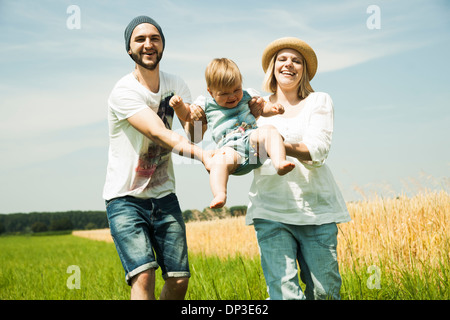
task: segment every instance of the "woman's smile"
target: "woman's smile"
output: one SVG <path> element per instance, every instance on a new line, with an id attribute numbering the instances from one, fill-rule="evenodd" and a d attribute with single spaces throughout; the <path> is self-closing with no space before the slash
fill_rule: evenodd
<path id="1" fill-rule="evenodd" d="M 280 51 L 275 62 L 275 76 L 277 80 L 280 85 L 297 85 L 301 78 L 303 66 L 302 62 L 303 60 L 301 55 L 297 51 L 290 49 L 285 49 Z"/>

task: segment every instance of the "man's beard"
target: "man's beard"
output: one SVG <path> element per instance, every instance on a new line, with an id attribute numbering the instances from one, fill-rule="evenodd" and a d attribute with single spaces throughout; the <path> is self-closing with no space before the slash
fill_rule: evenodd
<path id="1" fill-rule="evenodd" d="M 139 54 L 132 52 L 130 55 L 131 57 L 136 63 L 144 68 L 152 71 L 155 70 L 159 63 L 162 58 L 163 53 L 161 51 L 161 53 L 156 51 L 156 60 L 153 64 L 153 62 L 149 63 L 144 63 L 142 57 L 145 55 L 143 54 Z"/>

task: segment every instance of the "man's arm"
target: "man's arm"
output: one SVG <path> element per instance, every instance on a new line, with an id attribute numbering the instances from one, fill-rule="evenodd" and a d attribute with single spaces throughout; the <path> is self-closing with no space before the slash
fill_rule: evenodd
<path id="1" fill-rule="evenodd" d="M 202 141 L 204 134 L 207 129 L 207 124 L 206 115 L 203 109 L 199 105 L 189 104 L 191 119 L 187 124 L 186 122 L 185 131 L 190 135 L 192 143 L 197 143 Z"/>
<path id="2" fill-rule="evenodd" d="M 174 110 L 178 117 L 185 131 L 190 138 L 190 142 L 196 143 L 200 142 L 203 138 L 204 133 L 207 129 L 206 117 L 202 109 L 195 105 L 190 105 L 185 103 L 180 96 L 175 95 L 170 99 L 169 104 Z"/>
<path id="3" fill-rule="evenodd" d="M 166 149 L 170 150 L 175 153 L 183 156 L 199 160 L 199 161 L 203 162 L 207 170 L 209 170 L 208 162 L 211 156 L 200 148 L 194 145 L 184 137 L 166 128 L 164 124 L 157 114 L 149 108 L 146 108 L 127 119 L 132 126 L 137 130 L 157 144 Z"/>
<path id="4" fill-rule="evenodd" d="M 186 133 L 190 138 L 190 141 L 194 143 L 198 143 L 203 140 L 203 138 L 204 134 L 207 129 L 207 124 L 200 121 L 194 120 L 196 121 L 182 122 L 182 125 Z"/>

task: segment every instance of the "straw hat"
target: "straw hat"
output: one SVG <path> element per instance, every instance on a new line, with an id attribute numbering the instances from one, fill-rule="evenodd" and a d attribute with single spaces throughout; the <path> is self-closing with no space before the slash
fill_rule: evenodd
<path id="1" fill-rule="evenodd" d="M 283 49 L 293 49 L 301 53 L 304 58 L 305 58 L 308 70 L 309 80 L 312 80 L 317 70 L 318 63 L 316 55 L 313 49 L 305 42 L 297 38 L 293 37 L 284 37 L 276 40 L 269 44 L 265 49 L 262 56 L 262 66 L 265 73 L 269 65 L 270 61 L 275 54 L 279 51 Z"/>

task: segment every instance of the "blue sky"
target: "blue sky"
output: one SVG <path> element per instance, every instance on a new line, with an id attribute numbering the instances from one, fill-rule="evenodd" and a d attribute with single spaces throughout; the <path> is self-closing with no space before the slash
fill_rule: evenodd
<path id="1" fill-rule="evenodd" d="M 335 130 L 328 163 L 347 201 L 369 198 L 377 194 L 388 198 L 402 193 L 413 194 L 425 188 L 450 190 L 450 99 L 449 86 L 450 62 L 450 4 L 446 1 L 264 1 L 206 1 L 202 0 L 168 1 L 24 1 L 0 0 L 0 151 L 0 213 L 78 210 L 104 210 L 102 191 L 106 171 L 108 143 L 106 113 L 108 96 L 116 81 L 135 67 L 124 48 L 123 32 L 130 19 L 142 14 L 152 16 L 161 26 L 166 38 L 166 47 L 160 70 L 180 75 L 187 83 L 194 98 L 205 93 L 204 70 L 208 62 L 215 57 L 229 57 L 238 64 L 244 77 L 244 86 L 260 90 L 264 74 L 261 67 L 261 54 L 267 44 L 280 37 L 293 36 L 303 39 L 315 49 L 319 62 L 318 72 L 312 83 L 314 90 L 328 92 L 333 99 L 335 110 Z M 183 209 L 204 209 L 211 199 L 207 173 L 200 163 L 174 157 L 178 196 Z M 247 204 L 247 195 L 252 179 L 250 175 L 230 178 L 227 206 Z M 67 28 L 67 21 L 73 14 L 66 11 L 70 5 L 77 5 L 80 10 L 79 30 Z M 375 4 L 380 10 L 379 29 L 370 29 L 367 24 L 375 13 L 366 9 Z M 201 145 L 206 148 L 214 146 L 208 137 Z M 174 120 L 174 130 L 181 133 L 179 123 Z"/>

